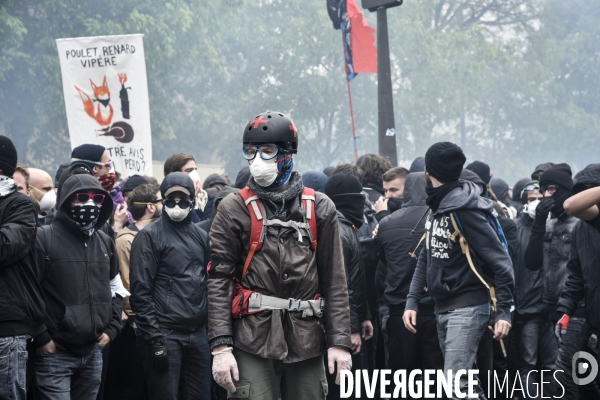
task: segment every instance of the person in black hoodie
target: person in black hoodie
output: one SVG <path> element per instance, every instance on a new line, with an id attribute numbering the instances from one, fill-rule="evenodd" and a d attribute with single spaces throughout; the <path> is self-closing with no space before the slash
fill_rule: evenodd
<path id="1" fill-rule="evenodd" d="M 564 288 L 558 301 L 557 312 L 562 316 L 555 328 L 555 334 L 560 343 L 559 352 L 556 362 L 557 370 L 571 371 L 573 354 L 579 351 L 591 352 L 598 360 L 598 337 L 600 333 L 600 232 L 585 220 L 579 220 L 571 232 L 571 252 L 567 267 L 567 276 Z M 593 187 L 600 187 L 600 164 L 591 164 L 576 175 L 572 193 L 576 194 Z M 568 385 L 564 398 L 569 399 L 600 399 L 600 380 L 597 376 L 595 380 L 585 385 Z M 585 303 L 585 319 L 578 315 L 578 306 L 583 299 Z"/>
<path id="2" fill-rule="evenodd" d="M 26 196 L 16 191 L 17 187 L 12 177 L 17 164 L 17 151 L 9 137 L 0 135 L 0 372 L 0 398 L 26 399 L 25 376 L 27 357 L 27 336 L 33 337 L 46 329 L 44 323 L 44 303 L 41 286 L 36 275 L 35 261 L 36 213 L 33 202 Z"/>
<path id="3" fill-rule="evenodd" d="M 340 228 L 349 298 L 350 310 L 352 353 L 352 371 L 366 368 L 364 357 L 366 346 L 363 346 L 363 342 L 371 339 L 373 335 L 373 327 L 370 320 L 371 316 L 367 302 L 365 274 L 364 267 L 357 230 L 363 223 L 362 187 L 358 179 L 350 174 L 340 173 L 331 176 L 325 185 L 324 192 L 333 202 L 336 206 Z M 328 399 L 340 399 L 340 386 L 335 384 L 335 374 L 327 374 L 329 389 Z"/>
<path id="4" fill-rule="evenodd" d="M 408 375 L 414 369 L 443 369 L 444 361 L 438 339 L 433 300 L 426 291 L 419 302 L 419 315 L 416 334 L 408 331 L 402 320 L 407 297 L 417 262 L 417 257 L 423 246 L 425 231 L 425 215 L 429 209 L 426 203 L 426 181 L 424 172 L 415 172 L 408 175 L 405 182 L 403 195 L 404 201 L 402 208 L 394 212 L 380 222 L 377 239 L 379 244 L 380 261 L 385 265 L 386 273 L 383 278 L 384 286 L 384 300 L 390 311 L 386 329 L 389 336 L 389 368 L 394 371 L 406 370 Z"/>
<path id="5" fill-rule="evenodd" d="M 572 194 L 573 183 L 571 169 L 569 165 L 562 163 L 551 166 L 545 171 L 540 179 L 540 191 L 544 197 L 536 207 L 535 216 L 527 246 L 524 253 L 525 267 L 533 271 L 542 270 L 543 282 L 543 300 L 550 323 L 548 328 L 553 334 L 553 327 L 560 321 L 560 316 L 557 311 L 558 300 L 564 288 L 567 277 L 567 265 L 571 252 L 572 231 L 579 220 L 567 214 L 562 205 Z M 577 386 L 571 377 L 571 369 L 569 364 L 569 368 L 556 372 L 556 379 L 567 393 L 572 392 L 577 393 Z M 567 357 L 561 347 L 570 348 L 571 334 L 563 340 L 563 345 L 555 344 L 558 348 L 559 357 Z M 576 311 L 570 316 L 574 318 L 585 318 L 584 302 L 580 302 Z"/>
<path id="6" fill-rule="evenodd" d="M 108 192 L 104 190 L 97 179 L 86 174 L 69 177 L 64 183 L 56 215 L 51 225 L 38 228 L 36 244 L 37 267 L 46 303 L 46 329 L 34 338 L 33 345 L 36 350 L 34 368 L 36 392 L 41 399 L 95 398 L 100 386 L 102 367 L 102 349 L 120 333 L 121 325 L 122 297 L 111 292 L 111 280 L 115 279 L 119 271 L 117 252 L 112 239 L 97 229 L 108 220 L 113 208 L 112 200 Z"/>
<path id="7" fill-rule="evenodd" d="M 440 346 L 444 355 L 444 371 L 470 370 L 474 365 L 479 343 L 490 318 L 490 293 L 471 268 L 455 234 L 452 217 L 459 220 L 462 227 L 461 231 L 471 248 L 494 274 L 497 300 L 494 327 L 494 338 L 498 340 L 506 336 L 511 328 L 510 310 L 513 304 L 512 294 L 514 282 L 510 257 L 486 217 L 493 209 L 492 201 L 480 196 L 481 190 L 472 182 L 459 180 L 465 158 L 461 148 L 451 142 L 440 142 L 431 146 L 425 155 L 426 173 L 428 183 L 426 204 L 431 208 L 431 213 L 427 215 L 425 246 L 420 253 L 407 300 L 403 317 L 406 328 L 416 334 L 417 314 L 425 286 L 434 301 Z M 462 375 L 458 387 L 452 382 L 453 398 L 458 398 L 457 390 L 466 393 L 468 385 L 467 377 Z M 474 388 L 480 399 L 486 399 L 480 386 Z"/>
<path id="8" fill-rule="evenodd" d="M 186 173 L 174 172 L 166 176 L 160 187 L 163 204 L 162 216 L 137 234 L 132 244 L 130 267 L 131 296 L 130 301 L 146 356 L 144 372 L 148 383 L 148 392 L 150 399 L 210 399 L 211 371 L 210 350 L 206 331 L 207 317 L 207 276 L 206 269 L 209 259 L 208 235 L 192 222 L 195 193 L 194 182 Z"/>

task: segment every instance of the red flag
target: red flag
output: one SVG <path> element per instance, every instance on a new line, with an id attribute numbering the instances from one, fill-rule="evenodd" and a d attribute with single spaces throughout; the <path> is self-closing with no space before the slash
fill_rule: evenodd
<path id="1" fill-rule="evenodd" d="M 351 44 L 352 60 L 354 68 L 354 72 L 359 73 L 377 73 L 377 49 L 375 45 L 376 38 L 375 35 L 375 30 L 368 25 L 355 1 L 356 0 L 347 0 L 347 15 L 351 22 Z"/>

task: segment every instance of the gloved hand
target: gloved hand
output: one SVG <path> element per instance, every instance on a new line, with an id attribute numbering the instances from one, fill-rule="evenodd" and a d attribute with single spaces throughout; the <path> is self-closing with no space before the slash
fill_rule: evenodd
<path id="1" fill-rule="evenodd" d="M 562 335 L 566 333 L 568 329 L 568 325 L 570 321 L 570 319 L 569 315 L 565 314 L 564 314 L 557 323 L 555 327 L 555 335 L 558 340 L 559 343 L 562 344 Z"/>
<path id="2" fill-rule="evenodd" d="M 161 373 L 161 374 L 167 371 L 169 362 L 168 363 L 167 351 L 166 347 L 163 342 L 162 338 L 157 338 L 147 342 L 148 360 L 150 364 L 156 372 Z"/>
<path id="3" fill-rule="evenodd" d="M 352 359 L 350 353 L 347 349 L 338 347 L 332 347 L 328 349 L 328 369 L 330 374 L 333 374 L 336 369 L 336 363 L 337 365 L 337 373 L 335 383 L 339 385 L 340 383 L 340 370 L 346 370 L 350 371 L 352 368 Z"/>
<path id="4" fill-rule="evenodd" d="M 239 373 L 236 360 L 231 352 L 225 352 L 213 356 L 212 375 L 217 384 L 224 388 L 228 391 L 233 393 L 237 390 L 232 380 L 239 381 Z"/>
<path id="5" fill-rule="evenodd" d="M 535 212 L 536 214 L 535 219 L 535 223 L 541 224 L 545 225 L 548 215 L 555 205 L 555 200 L 551 197 L 543 198 L 537 206 Z"/>

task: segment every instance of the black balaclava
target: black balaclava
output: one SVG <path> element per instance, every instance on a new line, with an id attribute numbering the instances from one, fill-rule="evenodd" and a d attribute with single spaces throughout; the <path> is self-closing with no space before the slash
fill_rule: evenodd
<path id="1" fill-rule="evenodd" d="M 389 213 L 392 213 L 402 207 L 404 200 L 403 198 L 397 197 L 393 197 L 388 199 L 388 209 Z"/>
<path id="2" fill-rule="evenodd" d="M 554 184 L 557 185 L 557 191 L 551 196 L 555 203 L 555 207 L 551 210 L 554 215 L 558 217 L 565 213 L 563 206 L 564 201 L 572 196 L 573 181 L 571 169 L 569 165 L 565 163 L 560 164 L 556 164 L 545 171 L 540 179 L 540 187 L 544 187 L 550 184 Z"/>
<path id="3" fill-rule="evenodd" d="M 334 203 L 338 211 L 354 225 L 357 229 L 361 227 L 364 221 L 364 210 L 363 206 L 365 197 L 362 193 L 362 186 L 358 179 L 354 176 L 346 173 L 336 173 L 329 178 L 325 188 L 325 193 Z"/>

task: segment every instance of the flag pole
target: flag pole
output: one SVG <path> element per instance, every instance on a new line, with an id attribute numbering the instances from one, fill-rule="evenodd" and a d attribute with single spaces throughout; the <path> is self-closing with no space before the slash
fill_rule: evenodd
<path id="1" fill-rule="evenodd" d="M 348 69 L 345 58 L 344 60 L 344 66 L 348 92 L 349 102 L 351 121 L 353 140 L 354 153 L 355 157 L 355 161 L 358 161 L 359 155 L 358 157 L 357 139 L 355 127 L 355 122 L 354 117 L 352 97 L 351 90 L 350 81 L 348 78 Z M 344 53 L 344 55 L 346 51 L 344 37 L 342 34 L 342 38 Z"/>
<path id="2" fill-rule="evenodd" d="M 359 161 L 358 160 L 357 137 L 356 135 L 355 124 L 353 109 L 352 96 L 351 91 L 350 80 L 349 82 L 347 78 L 347 84 L 349 100 L 350 111 L 352 127 L 353 141 L 354 147 L 355 161 Z"/>

